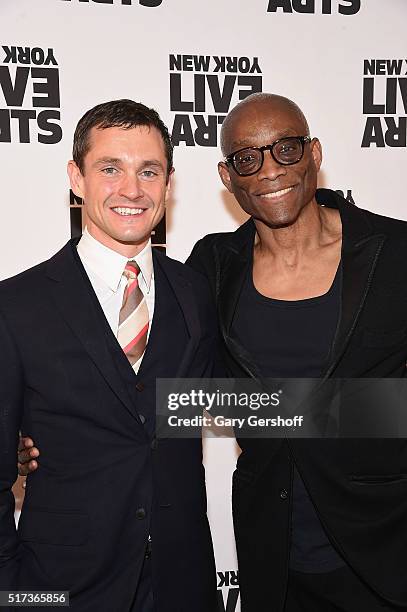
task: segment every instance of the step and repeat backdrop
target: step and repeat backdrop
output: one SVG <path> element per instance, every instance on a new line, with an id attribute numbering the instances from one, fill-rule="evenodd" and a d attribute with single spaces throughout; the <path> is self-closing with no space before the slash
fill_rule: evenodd
<path id="1" fill-rule="evenodd" d="M 407 124 L 407 47 L 405 33 L 407 2 L 398 0 L 214 0 L 0 0 L 0 145 L 1 169 L 0 278 L 6 278 L 49 257 L 72 236 L 80 233 L 84 220 L 79 202 L 70 194 L 66 171 L 75 123 L 90 106 L 112 99 L 131 98 L 156 108 L 171 130 L 175 148 L 175 185 L 165 218 L 153 237 L 154 244 L 166 245 L 168 255 L 184 261 L 196 240 L 209 232 L 234 230 L 246 217 L 220 183 L 217 172 L 220 126 L 229 109 L 252 92 L 268 91 L 295 99 L 308 117 L 312 136 L 319 136 L 325 153 L 319 184 L 339 191 L 357 205 L 384 215 L 407 219 L 405 187 Z M 239 451 L 232 440 L 209 439 L 204 442 L 210 517 L 218 570 L 219 610 L 233 612 L 240 609 L 238 577 L 230 509 L 231 475 Z"/>

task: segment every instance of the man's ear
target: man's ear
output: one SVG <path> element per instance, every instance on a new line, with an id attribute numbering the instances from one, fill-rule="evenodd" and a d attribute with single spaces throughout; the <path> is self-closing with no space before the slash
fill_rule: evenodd
<path id="1" fill-rule="evenodd" d="M 165 202 L 167 202 L 168 198 L 169 198 L 172 187 L 172 183 L 173 177 L 175 170 L 176 169 L 172 168 L 169 173 L 167 181 L 166 189 L 165 194 Z"/>
<path id="2" fill-rule="evenodd" d="M 311 143 L 311 152 L 317 172 L 321 169 L 320 168 L 322 161 L 322 149 L 320 141 L 316 138 L 315 137 Z"/>
<path id="3" fill-rule="evenodd" d="M 222 181 L 222 182 L 229 192 L 233 193 L 229 171 L 229 169 L 226 163 L 224 162 L 219 162 L 218 165 L 218 169 L 219 175 Z"/>
<path id="4" fill-rule="evenodd" d="M 83 186 L 83 176 L 79 168 L 73 160 L 69 160 L 67 167 L 67 172 L 69 177 L 71 189 L 77 197 L 84 199 Z"/>

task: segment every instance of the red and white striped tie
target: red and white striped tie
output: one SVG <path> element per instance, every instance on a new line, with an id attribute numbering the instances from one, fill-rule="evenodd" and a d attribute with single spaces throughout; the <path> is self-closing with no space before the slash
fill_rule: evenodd
<path id="1" fill-rule="evenodd" d="M 135 261 L 128 261 L 123 274 L 127 279 L 127 285 L 124 292 L 123 301 L 119 316 L 118 341 L 133 368 L 142 356 L 145 350 L 149 325 L 149 317 L 147 305 L 143 294 L 139 286 L 138 279 L 140 269 Z"/>

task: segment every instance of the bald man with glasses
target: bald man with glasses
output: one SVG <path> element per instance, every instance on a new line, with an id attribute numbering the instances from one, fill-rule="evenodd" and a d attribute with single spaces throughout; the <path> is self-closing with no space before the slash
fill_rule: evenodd
<path id="1" fill-rule="evenodd" d="M 208 235 L 196 244 L 188 263 L 208 276 L 219 313 L 225 363 L 229 376 L 278 379 L 313 378 L 370 378 L 405 377 L 407 313 L 407 283 L 404 260 L 407 255 L 407 230 L 405 222 L 385 218 L 357 208 L 329 189 L 317 189 L 317 175 L 323 158 L 319 139 L 311 137 L 306 117 L 293 101 L 271 94 L 253 94 L 237 105 L 227 116 L 222 126 L 221 143 L 224 159 L 218 166 L 221 181 L 251 219 L 233 233 Z M 374 612 L 407 609 L 407 447 L 402 439 L 237 439 L 242 450 L 233 479 L 233 511 L 243 612 Z"/>

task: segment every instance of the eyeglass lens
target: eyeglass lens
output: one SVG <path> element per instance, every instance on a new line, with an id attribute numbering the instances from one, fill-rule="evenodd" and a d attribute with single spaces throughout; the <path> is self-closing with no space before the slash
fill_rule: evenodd
<path id="1" fill-rule="evenodd" d="M 295 163 L 301 159 L 303 151 L 303 146 L 301 138 L 289 137 L 273 144 L 271 148 L 272 155 L 277 162 L 283 164 L 291 164 Z M 263 151 L 255 148 L 248 148 L 236 153 L 233 158 L 233 161 L 236 171 L 242 175 L 254 173 L 261 168 L 263 161 Z"/>

